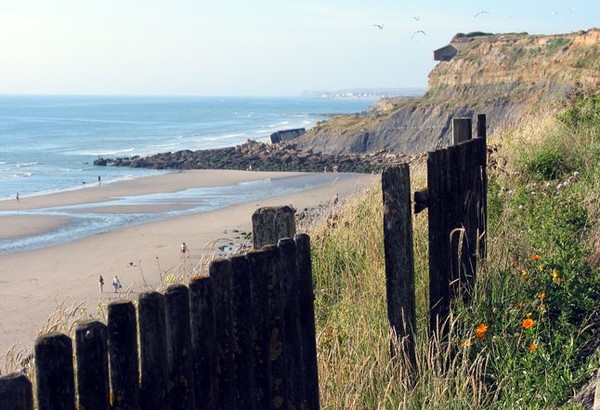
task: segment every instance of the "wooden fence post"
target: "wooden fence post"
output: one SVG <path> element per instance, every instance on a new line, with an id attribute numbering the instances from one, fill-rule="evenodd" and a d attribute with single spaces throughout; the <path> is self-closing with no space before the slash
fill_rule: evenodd
<path id="1" fill-rule="evenodd" d="M 33 403 L 32 386 L 30 381 L 24 374 L 16 373 L 11 373 L 11 374 L 0 376 L 0 410 L 33 410 Z"/>
<path id="2" fill-rule="evenodd" d="M 435 333 L 444 326 L 449 312 L 449 275 L 448 268 L 449 258 L 448 243 L 449 239 L 445 230 L 449 214 L 448 208 L 444 203 L 444 198 L 448 183 L 448 177 L 446 172 L 448 159 L 447 150 L 437 150 L 429 152 L 427 160 L 428 213 L 429 239 L 429 283 L 430 305 L 430 332 Z"/>
<path id="3" fill-rule="evenodd" d="M 75 394 L 73 360 L 73 350 L 71 338 L 61 333 L 53 332 L 38 338 L 35 343 L 35 371 L 37 396 L 37 405 L 39 410 L 75 410 Z"/>
<path id="4" fill-rule="evenodd" d="M 452 125 L 452 145 L 456 145 L 460 143 L 472 139 L 472 123 L 471 118 L 453 118 Z"/>
<path id="5" fill-rule="evenodd" d="M 209 274 L 213 284 L 215 312 L 217 355 L 216 359 L 218 383 L 218 392 L 219 402 L 217 407 L 224 410 L 228 410 L 236 408 L 238 400 L 234 382 L 234 378 L 235 370 L 233 366 L 233 354 L 234 348 L 233 331 L 231 298 L 232 276 L 231 265 L 229 259 L 214 259 L 209 266 Z"/>
<path id="6" fill-rule="evenodd" d="M 284 324 L 284 355 L 286 363 L 287 374 L 286 387 L 287 396 L 285 400 L 289 408 L 302 409 L 306 407 L 304 396 L 304 373 L 302 357 L 302 339 L 300 317 L 299 290 L 299 282 L 298 271 L 296 267 L 296 248 L 294 240 L 289 238 L 285 238 L 280 240 L 278 244 L 281 255 L 281 282 L 284 304 L 283 318 Z"/>
<path id="7" fill-rule="evenodd" d="M 256 406 L 254 393 L 255 389 L 255 383 L 252 334 L 253 333 L 252 314 L 252 306 L 250 286 L 250 273 L 248 261 L 245 255 L 237 255 L 231 257 L 232 277 L 232 315 L 233 331 L 235 342 L 235 347 L 233 359 L 236 372 L 238 396 L 239 409 L 255 410 Z"/>
<path id="8" fill-rule="evenodd" d="M 168 373 L 166 327 L 164 297 L 159 292 L 143 292 L 138 298 L 140 355 L 141 365 L 140 398 L 141 409 L 154 410 L 169 409 L 168 384 Z"/>
<path id="9" fill-rule="evenodd" d="M 167 334 L 169 381 L 170 388 L 169 395 L 171 410 L 192 410 L 194 406 L 194 387 L 190 316 L 190 301 L 188 288 L 183 285 L 170 285 L 165 292 L 165 309 Z"/>
<path id="10" fill-rule="evenodd" d="M 314 297 L 311 260 L 310 251 L 310 237 L 306 234 L 301 234 L 295 235 L 294 239 L 296 244 L 296 265 L 298 271 L 299 285 L 299 298 L 301 329 L 302 333 L 303 359 L 303 369 L 305 369 L 305 384 L 306 406 L 307 410 L 316 410 L 320 408 L 319 399 L 319 388 L 317 358 L 316 338 L 314 308 Z"/>
<path id="11" fill-rule="evenodd" d="M 271 381 L 271 370 L 269 354 L 270 342 L 270 336 L 268 326 L 269 320 L 268 316 L 269 310 L 268 301 L 267 278 L 263 270 L 268 261 L 269 253 L 255 250 L 247 253 L 250 275 L 250 286 L 253 336 L 252 340 L 255 386 L 255 393 L 256 409 L 272 408 Z"/>
<path id="12" fill-rule="evenodd" d="M 479 114 L 477 117 L 477 136 L 482 140 L 479 142 L 478 157 L 478 161 L 480 172 L 479 176 L 480 178 L 481 204 L 478 223 L 479 251 L 479 257 L 481 260 L 485 260 L 487 256 L 487 186 L 488 182 L 487 173 L 487 123 L 485 114 Z"/>
<path id="13" fill-rule="evenodd" d="M 296 234 L 295 221 L 295 210 L 289 206 L 283 206 L 279 207 L 265 207 L 257 209 L 252 215 L 253 233 L 253 245 L 254 249 L 260 249 L 267 244 L 276 245 L 281 238 L 291 238 Z"/>
<path id="14" fill-rule="evenodd" d="M 196 409 L 216 409 L 218 400 L 216 358 L 217 354 L 214 301 L 213 296 L 213 286 L 211 277 L 194 277 L 190 283 L 190 313 L 193 357 L 194 367 L 194 393 Z"/>
<path id="15" fill-rule="evenodd" d="M 402 164 L 398 166 L 384 169 L 382 176 L 382 185 L 384 212 L 384 242 L 388 317 L 395 340 L 391 341 L 392 357 L 397 357 L 401 345 L 406 355 L 408 363 L 412 368 L 416 369 L 415 347 L 416 319 L 413 244 L 411 202 L 410 172 L 408 164 Z"/>
<path id="16" fill-rule="evenodd" d="M 76 331 L 77 388 L 79 408 L 89 410 L 109 410 L 109 381 L 108 360 L 107 337 L 107 326 L 99 321 L 86 321 L 78 324 Z"/>
<path id="17" fill-rule="evenodd" d="M 108 305 L 108 344 L 110 371 L 111 403 L 113 410 L 138 410 L 140 401 L 139 389 L 137 335 L 136 312 L 132 302 L 124 300 L 112 302 Z"/>

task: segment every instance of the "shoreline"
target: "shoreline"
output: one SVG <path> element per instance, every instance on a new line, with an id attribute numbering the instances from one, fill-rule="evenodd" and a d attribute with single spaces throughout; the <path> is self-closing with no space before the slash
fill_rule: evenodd
<path id="1" fill-rule="evenodd" d="M 244 242 L 251 231 L 251 215 L 258 207 L 290 205 L 298 211 L 330 203 L 334 195 L 338 194 L 340 199 L 364 191 L 379 181 L 379 175 L 357 174 L 328 185 L 285 195 L 235 204 L 218 210 L 182 216 L 116 229 L 64 244 L 32 250 L 0 255 L 0 315 L 2 322 L 0 329 L 0 363 L 8 348 L 15 343 L 30 352 L 37 334 L 57 307 L 82 304 L 77 310 L 95 313 L 98 303 L 102 305 L 123 297 L 122 293 L 115 294 L 110 284 L 113 276 L 117 275 L 132 297 L 144 291 L 157 289 L 166 275 L 175 275 L 195 268 L 202 269 L 202 264 L 218 256 L 226 256 L 227 251 L 219 251 L 219 247 L 235 247 Z M 266 173 L 251 171 L 198 170 L 144 177 L 133 181 L 123 181 L 92 188 L 31 197 L 18 202 L 25 209 L 99 202 L 115 196 L 172 192 L 197 186 L 219 186 L 264 178 L 285 178 L 299 173 Z M 1 223 L 0 238 L 13 238 L 18 234 L 17 223 L 28 223 L 29 232 L 40 231 L 65 222 L 58 220 L 44 220 L 22 215 L 8 223 Z M 190 249 L 189 256 L 182 260 L 179 250 L 180 242 L 186 242 Z M 11 209 L 16 201 L 0 201 L 0 210 Z M 98 288 L 99 274 L 105 279 L 104 293 L 100 294 Z"/>

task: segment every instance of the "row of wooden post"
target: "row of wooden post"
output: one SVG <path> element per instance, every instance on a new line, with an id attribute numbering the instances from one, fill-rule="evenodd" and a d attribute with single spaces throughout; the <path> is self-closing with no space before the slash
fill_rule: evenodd
<path id="1" fill-rule="evenodd" d="M 35 345 L 35 401 L 39 410 L 151 409 L 319 409 L 319 401 L 313 295 L 309 236 L 300 234 L 246 254 L 212 261 L 209 267 L 209 277 L 194 277 L 188 286 L 172 284 L 164 294 L 149 292 L 141 294 L 136 307 L 130 300 L 109 303 L 107 325 L 96 321 L 81 323 L 76 328 L 74 355 L 72 340 L 64 334 L 51 333 L 37 339 Z M 32 409 L 34 403 L 30 381 L 24 375 L 15 373 L 0 378 L 0 410 Z M 296 230 L 288 224 L 291 210 L 283 210 L 289 233 Z"/>
<path id="2" fill-rule="evenodd" d="M 453 123 L 453 144 L 447 148 L 429 152 L 427 162 L 427 189 L 414 193 L 414 213 L 428 208 L 430 332 L 443 336 L 446 330 L 447 321 L 452 301 L 459 297 L 468 302 L 471 288 L 474 284 L 478 262 L 485 258 L 486 250 L 487 181 L 486 115 L 478 115 L 477 120 L 477 138 L 471 138 L 471 119 L 455 119 Z M 394 337 L 392 343 L 392 355 L 396 355 L 401 347 L 410 365 L 415 365 L 414 339 L 416 331 L 415 290 L 410 173 L 408 163 L 383 170 L 382 185 L 384 209 L 384 239 L 387 291 L 388 317 Z"/>

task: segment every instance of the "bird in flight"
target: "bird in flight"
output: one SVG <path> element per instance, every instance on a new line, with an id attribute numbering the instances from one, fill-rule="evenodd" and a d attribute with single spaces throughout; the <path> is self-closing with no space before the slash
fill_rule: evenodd
<path id="1" fill-rule="evenodd" d="M 378 29 L 382 29 L 384 28 L 384 24 L 373 24 L 373 26 L 380 28 Z"/>
<path id="2" fill-rule="evenodd" d="M 415 21 L 419 21 L 421 17 L 419 16 L 412 16 L 411 18 L 415 20 Z"/>
<path id="3" fill-rule="evenodd" d="M 422 30 L 418 30 L 414 32 L 413 32 L 411 36 L 411 39 L 415 37 L 418 34 L 427 35 L 425 34 L 427 33 Z"/>
<path id="4" fill-rule="evenodd" d="M 476 13 L 473 17 L 476 18 L 481 15 L 484 14 L 490 14 L 487 11 L 483 10 L 481 11 Z"/>

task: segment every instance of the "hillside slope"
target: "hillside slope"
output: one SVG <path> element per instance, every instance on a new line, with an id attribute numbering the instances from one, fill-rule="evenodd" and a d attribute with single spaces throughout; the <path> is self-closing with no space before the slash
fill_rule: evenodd
<path id="1" fill-rule="evenodd" d="M 489 132 L 508 123 L 518 121 L 522 115 L 541 106 L 547 106 L 562 100 L 578 85 L 596 87 L 600 82 L 600 28 L 575 33 L 552 35 L 507 34 L 485 35 L 455 35 L 450 44 L 458 51 L 450 61 L 440 61 L 429 74 L 428 92 L 423 96 L 413 99 L 384 100 L 376 104 L 369 112 L 352 116 L 338 116 L 319 124 L 298 140 L 296 147 L 331 154 L 365 153 L 382 150 L 411 155 L 444 146 L 449 143 L 452 118 L 473 116 L 479 113 L 487 113 Z"/>

